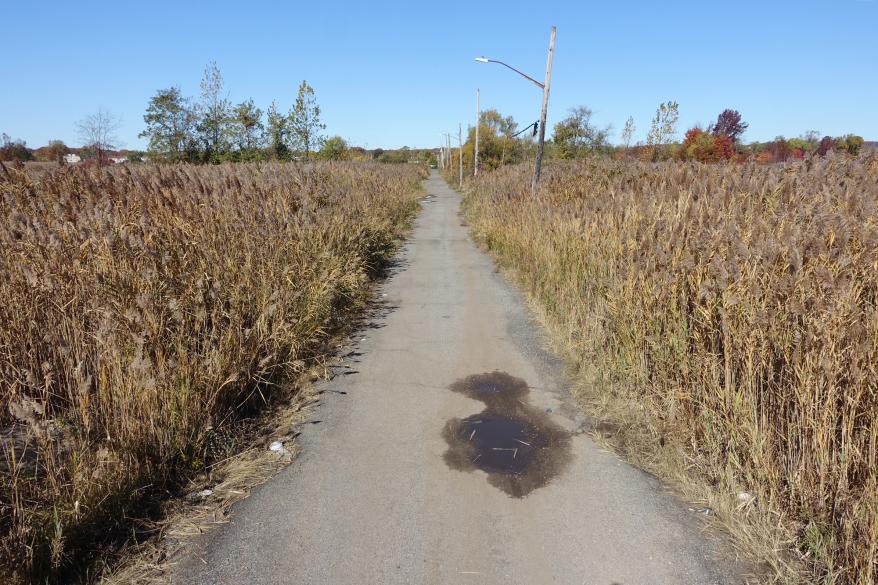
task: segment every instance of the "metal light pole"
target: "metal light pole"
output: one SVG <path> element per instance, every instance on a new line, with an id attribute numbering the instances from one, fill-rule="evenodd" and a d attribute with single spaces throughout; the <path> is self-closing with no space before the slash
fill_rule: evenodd
<path id="1" fill-rule="evenodd" d="M 484 63 L 496 63 L 504 66 L 517 73 L 543 90 L 543 96 L 539 128 L 539 134 L 534 173 L 532 183 L 532 195 L 536 196 L 539 181 L 541 173 L 541 167 L 544 149 L 545 129 L 549 96 L 552 63 L 553 59 L 556 30 L 555 25 L 551 29 L 546 71 L 545 82 L 541 83 L 519 70 L 499 60 L 489 59 L 485 57 L 477 57 L 476 61 Z"/>
<path id="2" fill-rule="evenodd" d="M 478 164 L 479 142 L 480 111 L 480 91 L 477 87 L 476 97 L 477 95 L 477 111 L 475 131 L 474 156 L 474 176 L 477 176 L 478 172 Z"/>

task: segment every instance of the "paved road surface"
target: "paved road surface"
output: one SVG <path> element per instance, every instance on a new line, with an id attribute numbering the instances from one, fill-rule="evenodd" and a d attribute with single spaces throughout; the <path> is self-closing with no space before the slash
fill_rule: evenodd
<path id="1" fill-rule="evenodd" d="M 173 582 L 209 584 L 573 584 L 606 585 L 741 583 L 734 564 L 717 551 L 723 547 L 702 533 L 698 518 L 652 479 L 598 448 L 581 430 L 583 422 L 563 390 L 562 366 L 541 349 L 539 328 L 530 320 L 518 294 L 496 272 L 491 260 L 474 246 L 458 214 L 460 199 L 436 173 L 426 183 L 428 195 L 413 235 L 401 255 L 399 271 L 382 286 L 387 314 L 364 333 L 349 373 L 327 382 L 327 387 L 347 394 L 327 392 L 316 414 L 321 423 L 307 426 L 301 437 L 303 452 L 289 467 L 234 508 L 230 523 L 198 540 L 193 554 L 179 563 Z"/>

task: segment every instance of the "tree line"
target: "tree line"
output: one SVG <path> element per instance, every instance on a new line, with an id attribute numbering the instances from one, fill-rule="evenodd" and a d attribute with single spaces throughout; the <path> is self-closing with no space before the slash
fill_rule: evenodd
<path id="1" fill-rule="evenodd" d="M 144 118 L 147 127 L 139 136 L 148 140 L 147 157 L 154 161 L 199 163 L 232 161 L 309 159 L 314 155 L 331 160 L 351 158 L 389 162 L 406 162 L 413 159 L 436 163 L 431 150 L 366 151 L 349 145 L 341 136 L 325 137 L 314 89 L 302 80 L 292 107 L 285 113 L 274 100 L 265 112 L 250 99 L 234 104 L 225 97 L 223 77 L 214 61 L 205 68 L 198 98 L 186 97 L 177 86 L 159 90 L 149 101 Z M 593 111 L 585 106 L 572 107 L 565 118 L 554 125 L 552 138 L 546 145 L 547 158 L 572 159 L 598 154 L 645 160 L 679 159 L 706 162 L 754 160 L 761 163 L 781 162 L 810 154 L 825 155 L 832 150 L 856 156 L 866 143 L 854 133 L 832 138 L 813 130 L 791 139 L 780 136 L 769 142 L 744 144 L 740 138 L 749 126 L 736 109 L 724 109 L 706 129 L 696 125 L 686 131 L 682 141 L 675 141 L 680 105 L 674 101 L 659 103 L 644 142 L 631 144 L 637 129 L 632 116 L 624 122 L 620 144 L 611 144 L 612 125 L 600 127 L 592 121 Z M 480 137 L 479 152 L 480 168 L 490 169 L 522 161 L 533 155 L 536 121 L 522 129 L 514 119 L 491 108 L 481 112 L 478 124 Z M 118 119 L 103 109 L 76 123 L 87 164 L 105 165 L 117 146 Z M 3 134 L 0 144 L 0 160 L 63 160 L 64 153 L 73 151 L 57 140 L 35 151 Z M 463 147 L 465 168 L 472 170 L 476 127 L 470 127 Z M 139 160 L 139 152 L 128 153 L 129 160 Z"/>
<path id="2" fill-rule="evenodd" d="M 865 144 L 862 137 L 851 134 L 837 137 L 821 136 L 817 131 L 810 131 L 797 138 L 787 139 L 781 136 L 771 141 L 743 144 L 742 138 L 749 125 L 738 111 L 730 108 L 723 110 L 707 128 L 696 126 L 686 131 L 681 142 L 676 139 L 680 105 L 673 100 L 659 104 L 649 126 L 645 142 L 631 143 L 637 130 L 633 117 L 628 117 L 623 126 L 620 142 L 614 145 L 610 139 L 613 133 L 612 125 L 600 126 L 593 121 L 593 111 L 585 106 L 571 108 L 566 117 L 554 125 L 552 139 L 546 143 L 546 157 L 557 159 L 574 159 L 597 155 L 653 161 L 671 159 L 709 162 L 754 160 L 759 163 L 781 162 L 803 157 L 807 154 L 826 155 L 830 150 L 856 156 Z M 479 167 L 487 170 L 523 161 L 532 155 L 536 130 L 535 124 L 528 125 L 523 133 L 512 117 L 503 115 L 495 109 L 481 111 L 479 121 Z M 469 128 L 464 148 L 464 168 L 471 172 L 475 145 L 475 126 Z"/>
<path id="3" fill-rule="evenodd" d="M 225 97 L 222 74 L 214 61 L 206 66 L 200 85 L 200 93 L 197 98 L 185 97 L 178 86 L 161 89 L 150 99 L 144 118 L 147 127 L 139 136 L 148 140 L 147 156 L 152 159 L 173 162 L 212 162 L 260 160 L 265 159 L 290 160 L 294 158 L 310 158 L 319 150 L 325 158 L 339 158 L 344 156 L 348 144 L 340 137 L 325 138 L 322 134 L 325 127 L 320 118 L 321 113 L 314 90 L 304 79 L 299 86 L 294 104 L 287 112 L 283 112 L 277 101 L 273 101 L 265 112 L 250 99 L 234 104 Z"/>

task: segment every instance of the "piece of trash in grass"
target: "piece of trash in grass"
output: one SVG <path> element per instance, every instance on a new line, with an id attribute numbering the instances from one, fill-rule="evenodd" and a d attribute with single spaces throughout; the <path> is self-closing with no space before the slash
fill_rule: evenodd
<path id="1" fill-rule="evenodd" d="M 213 494 L 213 490 L 209 489 L 200 490 L 191 492 L 185 496 L 186 500 L 193 503 L 197 503 L 198 501 L 203 500 L 207 498 Z"/>
<path id="2" fill-rule="evenodd" d="M 706 515 L 710 515 L 713 512 L 711 508 L 703 507 L 705 508 L 691 508 L 690 506 L 689 511 Z"/>
<path id="3" fill-rule="evenodd" d="M 283 443 L 279 441 L 275 441 L 270 444 L 269 449 L 271 452 L 275 453 L 279 456 L 282 461 L 289 462 L 292 460 L 292 453 L 284 447 Z"/>

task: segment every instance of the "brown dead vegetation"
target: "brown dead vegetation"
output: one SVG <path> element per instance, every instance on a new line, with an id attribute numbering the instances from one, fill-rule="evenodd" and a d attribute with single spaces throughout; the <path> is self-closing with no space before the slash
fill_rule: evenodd
<path id="1" fill-rule="evenodd" d="M 66 582 L 89 576 L 94 559 L 124 542 L 136 541 L 163 498 L 175 493 L 187 480 L 241 449 L 235 440 L 242 425 L 278 399 L 289 399 L 293 380 L 323 348 L 327 335 L 337 330 L 364 304 L 370 279 L 379 274 L 415 214 L 421 173 L 410 166 L 339 164 L 232 164 L 217 166 L 125 166 L 98 173 L 72 167 L 33 176 L 24 169 L 0 168 L 0 496 L 0 581 Z"/>
<path id="2" fill-rule="evenodd" d="M 610 442 L 633 460 L 682 486 L 688 495 L 702 497 L 734 533 L 743 550 L 769 565 L 778 580 L 842 585 L 878 582 L 878 185 L 878 158 L 840 156 L 772 166 L 621 162 L 597 159 L 549 167 L 538 200 L 528 196 L 530 167 L 523 166 L 487 173 L 469 186 L 466 209 L 473 230 L 528 291 L 578 372 L 581 396 Z"/>

